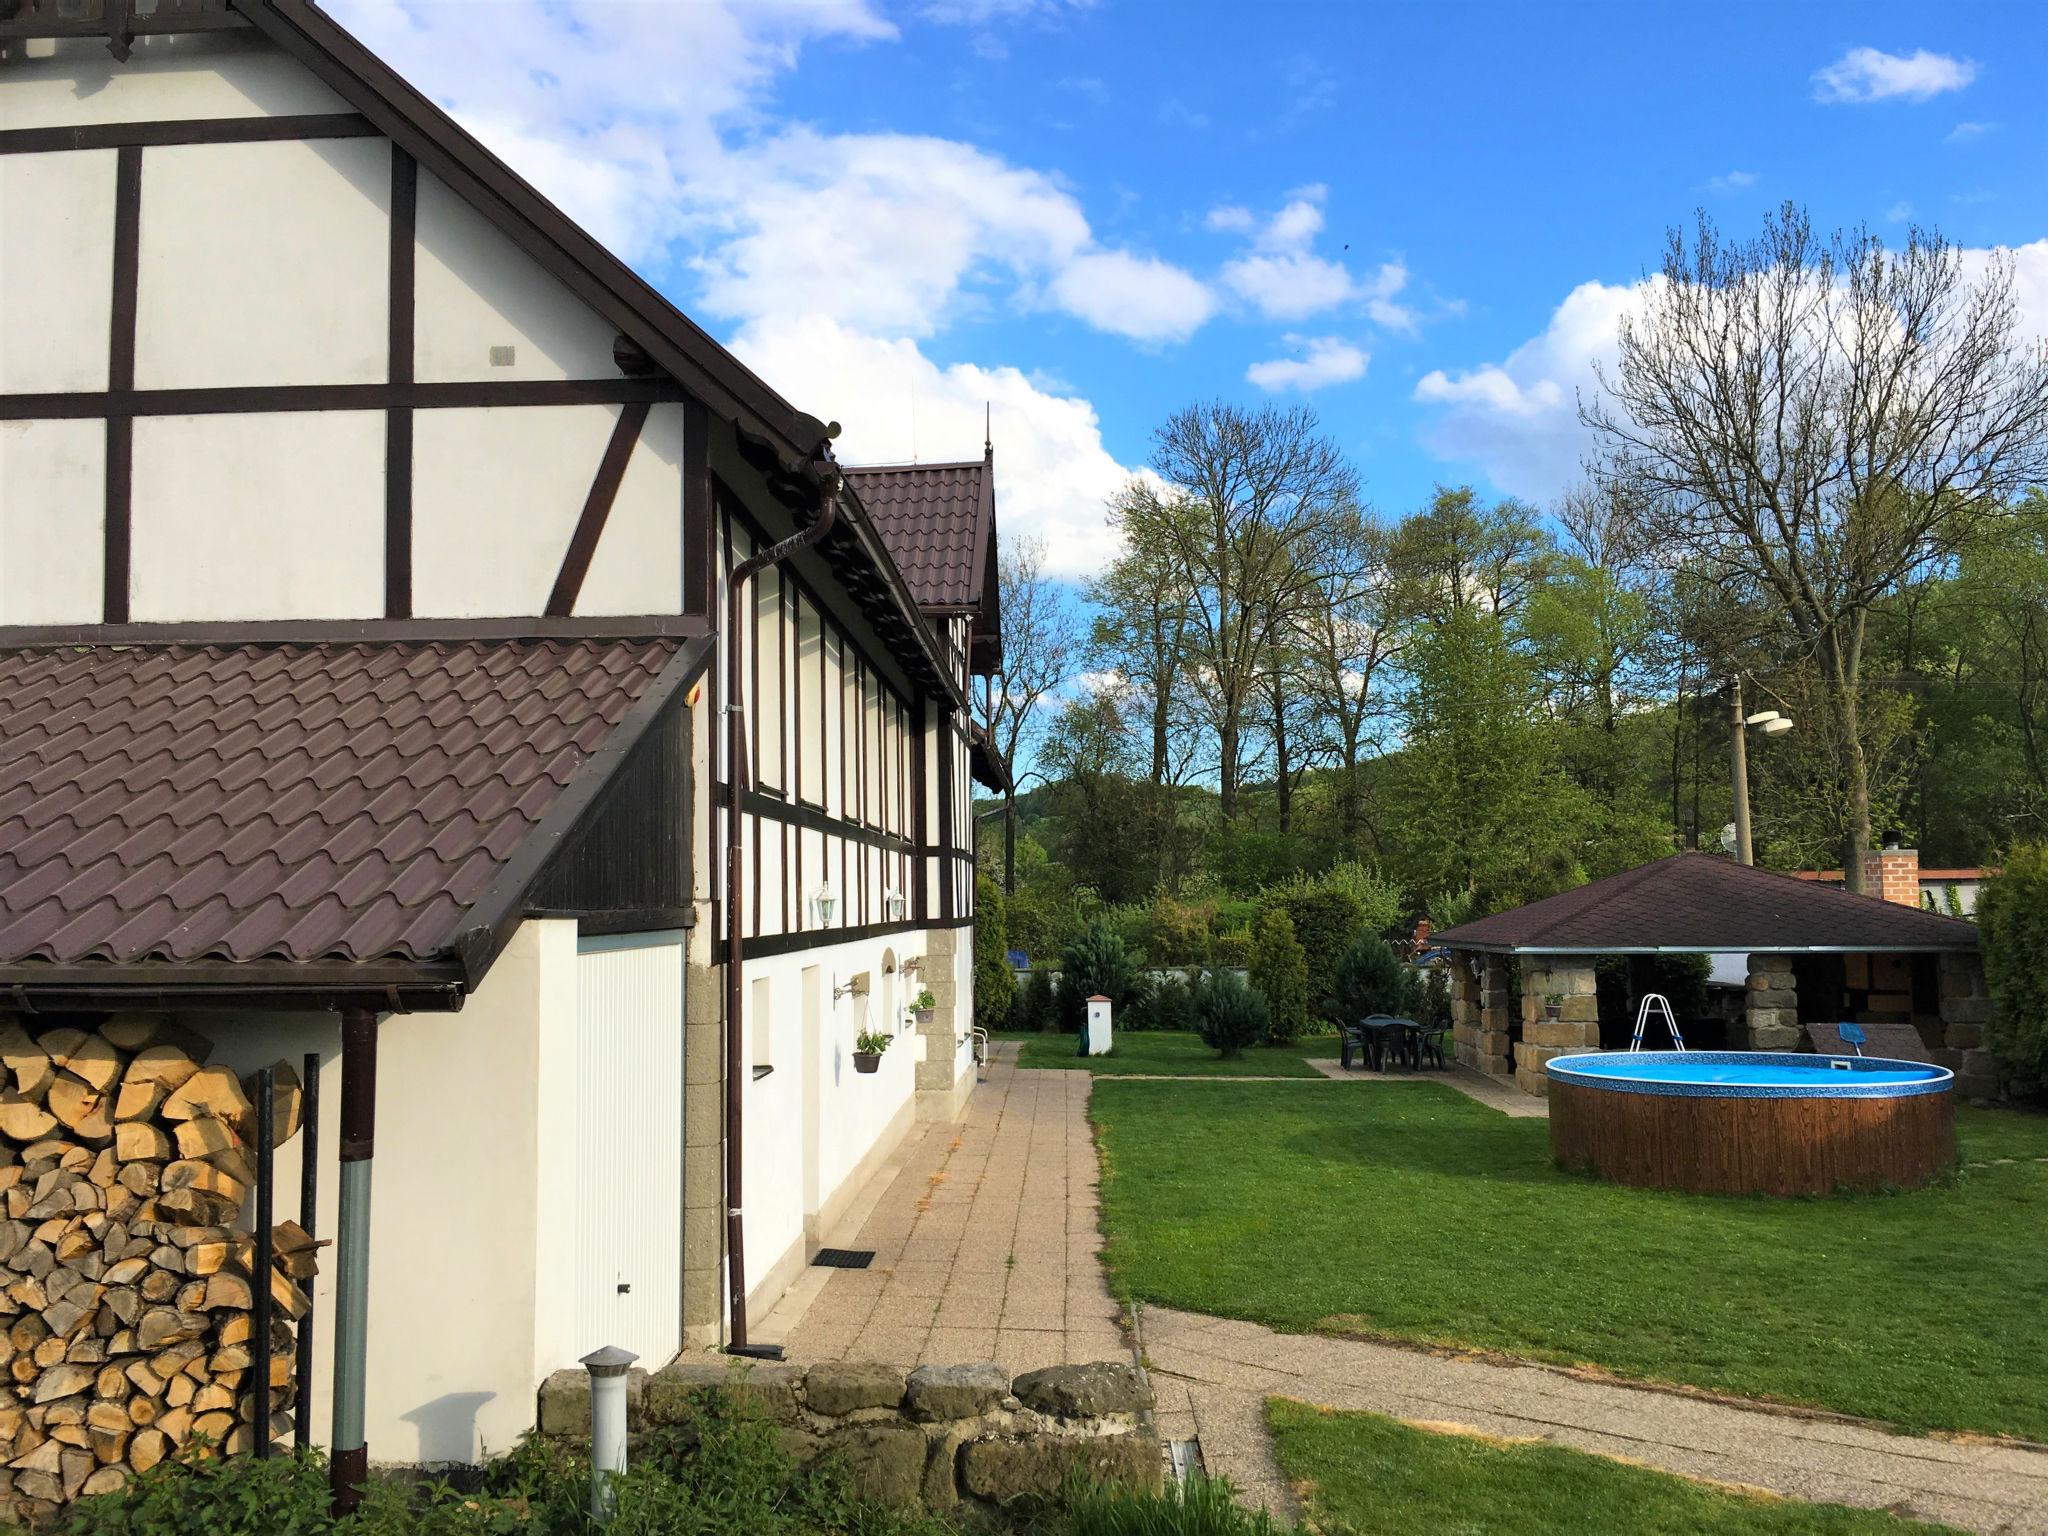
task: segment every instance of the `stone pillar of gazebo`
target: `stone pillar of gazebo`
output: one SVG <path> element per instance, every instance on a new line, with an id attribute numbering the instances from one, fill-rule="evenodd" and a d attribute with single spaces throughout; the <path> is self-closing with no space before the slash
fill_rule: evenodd
<path id="1" fill-rule="evenodd" d="M 1995 1098 L 2000 1090 L 1995 1063 L 1984 1043 L 1984 1029 L 1991 1016 L 1992 1006 L 1981 954 L 1952 952 L 1939 955 L 1939 1009 L 1942 1028 L 1942 1047 L 1932 1053 L 1937 1061 L 1957 1074 L 1956 1092 L 1967 1098 Z"/>
<path id="2" fill-rule="evenodd" d="M 1504 957 L 1487 955 L 1483 960 L 1478 996 L 1478 1031 L 1474 1058 L 1470 1064 L 1480 1071 L 1492 1076 L 1506 1077 L 1511 1074 L 1508 968 Z"/>
<path id="3" fill-rule="evenodd" d="M 1448 969 L 1451 991 L 1450 1001 L 1454 1058 L 1462 1064 L 1477 1069 L 1479 1064 L 1480 1010 L 1480 984 L 1474 966 L 1474 957 L 1466 952 L 1453 952 L 1449 959 Z"/>
<path id="4" fill-rule="evenodd" d="M 1746 1047 L 1758 1051 L 1797 1051 L 1803 1042 L 1792 956 L 1780 953 L 1759 953 L 1748 956 L 1746 1012 Z"/>
<path id="5" fill-rule="evenodd" d="M 1515 1053 L 1515 1082 L 1525 1093 L 1547 1095 L 1548 1080 L 1543 1065 L 1556 1056 L 1599 1049 L 1600 1043 L 1596 972 L 1591 958 L 1533 957 L 1524 964 L 1522 983 L 1522 1032 Z"/>

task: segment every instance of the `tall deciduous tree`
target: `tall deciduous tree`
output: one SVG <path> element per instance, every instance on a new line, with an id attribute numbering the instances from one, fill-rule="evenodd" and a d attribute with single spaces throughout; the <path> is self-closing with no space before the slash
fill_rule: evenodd
<path id="1" fill-rule="evenodd" d="M 1213 401 L 1178 411 L 1155 434 L 1152 467 L 1174 493 L 1117 506 L 1113 515 L 1132 543 L 1163 551 L 1185 590 L 1189 614 L 1184 636 L 1188 665 L 1211 698 L 1217 734 L 1217 772 L 1221 813 L 1227 819 L 1237 816 L 1252 714 L 1258 707 L 1261 670 L 1316 589 L 1317 573 L 1325 569 L 1337 522 L 1357 503 L 1357 474 L 1308 408 L 1250 410 Z"/>
<path id="2" fill-rule="evenodd" d="M 1117 673 L 1126 684 L 1126 704 L 1144 741 L 1151 781 L 1156 787 L 1183 783 L 1194 763 L 1193 712 L 1185 642 L 1191 607 L 1187 586 L 1172 545 L 1160 531 L 1175 510 L 1161 503 L 1159 488 L 1144 479 L 1132 479 L 1112 500 L 1110 515 L 1126 532 L 1126 544 L 1111 565 L 1087 585 L 1087 596 L 1097 611 L 1088 651 L 1095 666 Z"/>
<path id="3" fill-rule="evenodd" d="M 1005 800 L 1006 837 L 1015 838 L 1015 786 L 1021 770 L 1021 758 L 1037 741 L 1046 726 L 1046 705 L 1073 676 L 1079 659 L 1082 631 L 1080 620 L 1063 586 L 1045 572 L 1045 549 L 1042 539 L 1009 541 L 997 562 L 1003 633 L 1002 657 L 993 672 L 981 678 L 975 694 L 975 713 L 1006 768 L 1011 785 Z"/>
<path id="4" fill-rule="evenodd" d="M 1843 753 L 1847 808 L 1842 862 L 1852 888 L 1862 888 L 1862 851 L 1871 844 L 1870 774 L 1860 717 L 1867 625 L 1874 606 L 1906 580 L 1945 561 L 1985 521 L 2048 471 L 2048 376 L 2020 336 L 2011 261 L 1995 255 L 1974 273 L 1960 250 L 1917 228 L 1895 252 L 1863 228 L 1824 242 L 1801 210 L 1788 203 L 1752 242 L 1725 238 L 1703 214 L 1692 237 L 1673 231 L 1659 276 L 1644 286 L 1641 310 L 1621 323 L 1618 360 L 1581 414 L 1601 439 L 1603 472 L 1642 513 L 1644 535 L 1691 557 L 1711 578 L 1763 594 L 1795 645 L 1814 658 L 1831 735 Z"/>

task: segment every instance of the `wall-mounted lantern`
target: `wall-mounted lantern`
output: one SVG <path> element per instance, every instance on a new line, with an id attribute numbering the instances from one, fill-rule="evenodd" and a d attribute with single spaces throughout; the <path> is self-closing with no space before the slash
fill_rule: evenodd
<path id="1" fill-rule="evenodd" d="M 884 901 L 886 917 L 889 922 L 898 922 L 902 920 L 907 909 L 906 899 L 901 892 L 893 888 L 885 890 Z"/>
<path id="2" fill-rule="evenodd" d="M 836 909 L 836 894 L 829 883 L 822 883 L 812 892 L 811 901 L 817 926 L 822 927 L 831 927 Z"/>

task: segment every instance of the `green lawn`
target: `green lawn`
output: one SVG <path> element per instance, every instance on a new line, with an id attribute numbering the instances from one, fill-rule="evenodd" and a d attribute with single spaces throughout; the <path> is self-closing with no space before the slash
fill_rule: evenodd
<path id="1" fill-rule="evenodd" d="M 1905 1426 L 2048 1436 L 2048 1162 L 2048 1116 L 1961 1110 L 1964 1160 L 2020 1159 L 1965 1171 L 1952 1184 L 1908 1194 L 1806 1200 L 1696 1196 L 1607 1186 L 1555 1168 L 1543 1119 L 1510 1119 L 1438 1084 L 1389 1082 L 1367 1088 L 1243 1083 L 1225 1094 L 1200 1084 L 1098 1082 L 1091 1103 L 1103 1144 L 1105 1259 L 1122 1296 L 1300 1331 L 1352 1332 L 1485 1349 L 1836 1409 Z"/>
<path id="2" fill-rule="evenodd" d="M 1481 1536 L 1491 1533 L 1621 1531 L 1640 1533 L 1897 1533 L 1948 1530 L 1901 1519 L 1888 1513 L 1750 1495 L 1552 1445 L 1500 1441 L 1421 1429 L 1376 1414 L 1328 1412 L 1284 1399 L 1268 1399 L 1266 1412 L 1280 1466 L 1301 1489 L 1315 1529 L 1337 1536 L 1403 1536 L 1423 1530 Z"/>
<path id="3" fill-rule="evenodd" d="M 1023 1068 L 1088 1070 L 1098 1075 L 1162 1074 L 1167 1075 L 1264 1076 L 1314 1078 L 1322 1075 L 1303 1058 L 1310 1056 L 1336 1057 L 1339 1048 L 1334 1036 L 1305 1039 L 1287 1047 L 1260 1046 L 1247 1049 L 1239 1058 L 1224 1060 L 1192 1033 L 1159 1031 L 1124 1031 L 1114 1035 L 1114 1050 L 1107 1056 L 1084 1058 L 1077 1056 L 1077 1035 L 1049 1033 L 1024 1035 L 1018 1063 Z"/>

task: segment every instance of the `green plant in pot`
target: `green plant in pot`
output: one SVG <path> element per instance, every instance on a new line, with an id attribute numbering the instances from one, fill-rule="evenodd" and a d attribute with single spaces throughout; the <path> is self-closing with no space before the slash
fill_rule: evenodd
<path id="1" fill-rule="evenodd" d="M 931 1023 L 935 1010 L 935 997 L 928 987 L 921 990 L 912 1004 L 912 1008 L 917 1022 L 922 1025 Z"/>
<path id="2" fill-rule="evenodd" d="M 868 1074 L 878 1071 L 883 1052 L 887 1050 L 894 1038 L 884 1031 L 862 1030 L 857 1036 L 854 1054 L 854 1061 L 857 1072 Z"/>
<path id="3" fill-rule="evenodd" d="M 1543 997 L 1543 1007 L 1546 1020 L 1554 1022 L 1560 1020 L 1564 1000 L 1563 995 L 1559 993 L 1549 993 Z"/>

